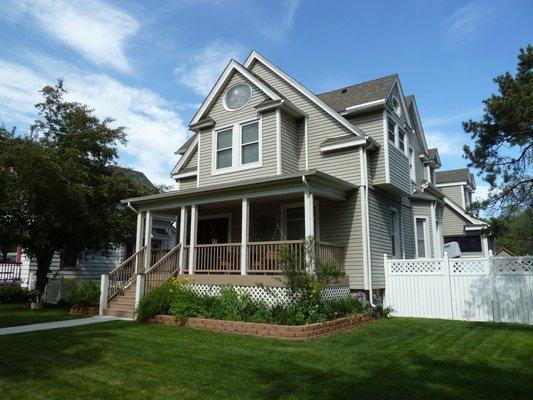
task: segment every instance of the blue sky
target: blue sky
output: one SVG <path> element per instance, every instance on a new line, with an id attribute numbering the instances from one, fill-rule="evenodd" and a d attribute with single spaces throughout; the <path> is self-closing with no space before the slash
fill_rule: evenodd
<path id="1" fill-rule="evenodd" d="M 445 169 L 465 166 L 461 148 L 470 139 L 462 132 L 461 121 L 480 117 L 482 110 L 481 100 L 494 92 L 493 77 L 507 70 L 514 71 L 519 48 L 533 42 L 530 19 L 533 11 L 532 1 L 418 1 L 346 2 L 290 0 L 261 2 L 214 0 L 148 1 L 44 0 L 40 1 L 6 0 L 0 9 L 0 121 L 23 130 L 35 116 L 33 106 L 39 99 L 38 89 L 63 75 L 71 99 L 88 104 L 101 116 L 111 116 L 128 129 L 129 144 L 120 150 L 121 164 L 141 169 L 156 183 L 170 183 L 169 172 L 177 159 L 173 152 L 187 137 L 187 125 L 199 104 L 230 58 L 243 62 L 250 51 L 256 49 L 313 91 L 320 92 L 398 72 L 406 94 L 415 93 L 430 146 L 438 146 Z"/>

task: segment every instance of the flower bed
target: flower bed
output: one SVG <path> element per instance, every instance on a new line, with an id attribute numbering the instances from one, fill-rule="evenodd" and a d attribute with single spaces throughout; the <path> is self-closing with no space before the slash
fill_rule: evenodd
<path id="1" fill-rule="evenodd" d="M 331 334 L 371 323 L 373 319 L 369 314 L 361 314 L 360 315 L 345 317 L 325 322 L 303 325 L 282 325 L 235 321 L 207 319 L 203 318 L 188 318 L 183 320 L 177 319 L 173 316 L 169 315 L 157 315 L 149 321 L 155 323 L 173 326 L 184 326 L 192 328 L 202 329 L 221 332 L 226 332 L 258 336 L 268 338 L 273 338 L 291 340 L 304 340 L 320 336 Z"/>

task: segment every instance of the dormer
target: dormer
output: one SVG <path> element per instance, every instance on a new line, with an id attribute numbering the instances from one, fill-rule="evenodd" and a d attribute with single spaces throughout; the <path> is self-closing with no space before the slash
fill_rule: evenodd
<path id="1" fill-rule="evenodd" d="M 462 169 L 457 169 L 445 171 L 440 171 L 436 173 L 436 186 L 450 199 L 465 210 L 466 210 L 471 206 L 473 194 L 476 187 L 474 176 L 470 172 L 468 168 L 460 168 Z"/>

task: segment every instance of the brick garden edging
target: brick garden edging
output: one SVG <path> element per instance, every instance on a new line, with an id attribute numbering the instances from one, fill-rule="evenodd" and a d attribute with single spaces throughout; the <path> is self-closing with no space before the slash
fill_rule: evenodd
<path id="1" fill-rule="evenodd" d="M 90 306 L 81 306 L 75 305 L 71 307 L 69 314 L 79 316 L 77 315 L 82 315 L 95 316 L 99 314 L 99 309 L 98 307 Z"/>
<path id="2" fill-rule="evenodd" d="M 183 326 L 214 331 L 235 333 L 272 338 L 292 340 L 304 340 L 343 331 L 349 329 L 371 323 L 374 319 L 366 314 L 361 314 L 356 316 L 345 317 L 321 323 L 294 326 L 234 321 L 218 320 L 198 318 L 189 318 L 184 321 L 176 320 L 173 316 L 167 315 L 157 315 L 149 321 L 155 323 L 173 326 Z"/>

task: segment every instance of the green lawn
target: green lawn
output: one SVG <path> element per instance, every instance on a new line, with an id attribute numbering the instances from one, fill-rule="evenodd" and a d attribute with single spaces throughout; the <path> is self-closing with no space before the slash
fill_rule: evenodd
<path id="1" fill-rule="evenodd" d="M 22 304 L 17 303 L 13 304 L 0 304 L 0 328 L 32 324 L 77 318 L 69 315 L 69 308 L 46 305 L 43 309 L 37 310 L 32 310 L 26 307 Z"/>
<path id="2" fill-rule="evenodd" d="M 380 320 L 371 325 L 355 330 L 306 342 L 291 342 L 188 329 L 121 321 L 74 328 L 5 336 L 0 336 L 0 391 L 3 399 L 326 399 L 527 399 L 533 392 L 533 328 L 522 326 L 396 318 L 391 320 Z"/>

